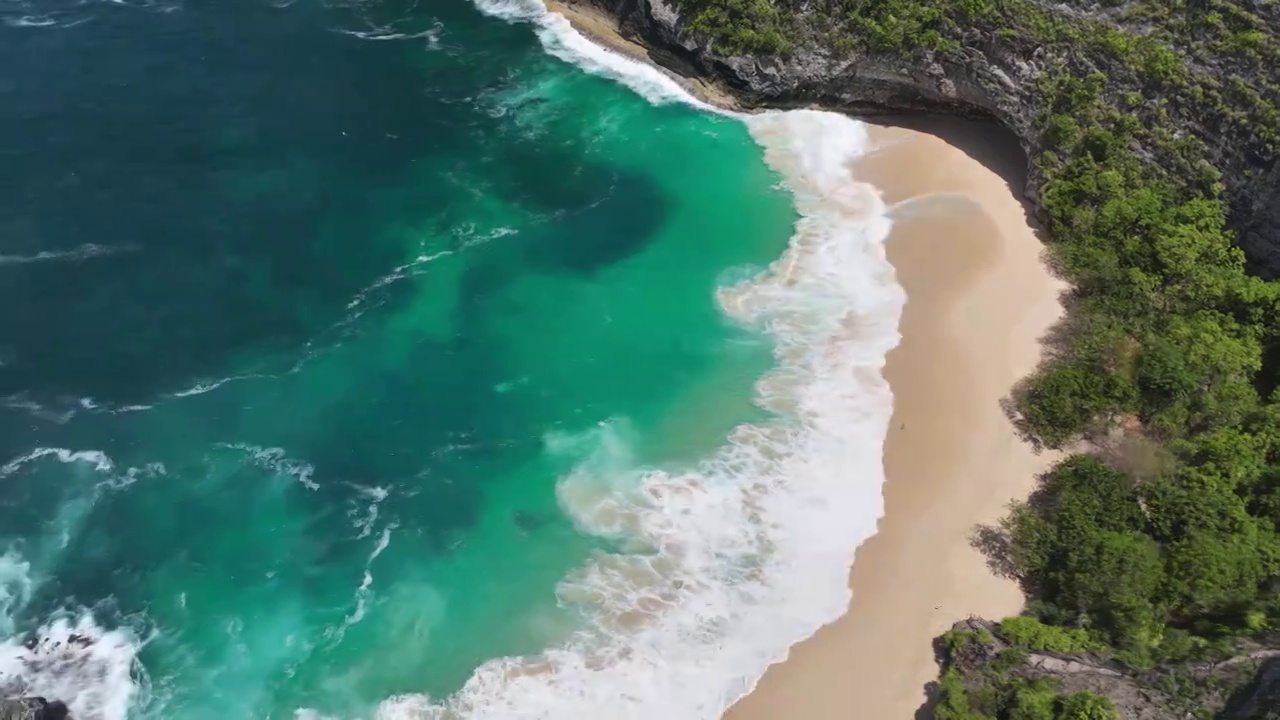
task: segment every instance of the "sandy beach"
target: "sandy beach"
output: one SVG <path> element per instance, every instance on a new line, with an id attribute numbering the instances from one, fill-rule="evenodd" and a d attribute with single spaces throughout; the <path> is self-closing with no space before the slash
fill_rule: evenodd
<path id="1" fill-rule="evenodd" d="M 926 700 L 925 686 L 938 675 L 931 641 L 958 620 L 974 615 L 997 619 L 1019 612 L 1023 599 L 1016 585 L 990 573 L 984 557 L 969 545 L 975 525 L 997 521 L 1007 504 L 1030 493 L 1036 475 L 1054 460 L 1051 454 L 1036 455 L 1015 433 L 999 405 L 1014 383 L 1032 371 L 1039 359 L 1041 337 L 1061 314 L 1058 298 L 1062 288 L 1041 262 L 1042 245 L 1031 228 L 1014 186 L 1020 187 L 1021 154 L 1000 131 L 969 122 L 940 120 L 920 124 L 933 132 L 874 126 L 872 136 L 879 149 L 853 168 L 856 176 L 880 188 L 896 219 L 887 252 L 909 299 L 901 322 L 902 344 L 888 356 L 886 374 L 895 396 L 895 411 L 885 449 L 886 511 L 877 534 L 859 549 L 850 579 L 853 599 L 847 615 L 793 648 L 788 661 L 774 666 L 755 689 L 726 715 L 732 720 L 772 720 L 778 718 L 895 720 L 912 718 Z"/>
<path id="2" fill-rule="evenodd" d="M 876 535 L 859 548 L 849 581 L 853 598 L 846 614 L 791 650 L 789 658 L 771 668 L 753 692 L 728 711 L 726 720 L 909 720 L 926 704 L 926 685 L 938 677 L 932 641 L 955 622 L 972 615 L 998 619 L 1020 612 L 1024 599 L 1015 583 L 992 574 L 983 555 L 969 544 L 977 525 L 998 521 L 1011 501 L 1025 497 L 1056 456 L 1036 453 L 1019 439 L 1000 406 L 1015 383 L 1033 370 L 1040 360 L 1040 340 L 1062 314 L 1058 299 L 1064 287 L 1042 263 L 1043 247 L 1021 199 L 1026 161 L 1012 136 L 994 127 L 957 119 L 913 118 L 870 126 L 873 150 L 851 169 L 851 180 L 872 183 L 893 210 L 894 225 L 886 250 L 908 297 L 900 327 L 902 342 L 888 357 L 885 372 L 894 394 L 894 413 L 885 448 L 885 513 Z M 645 48 L 619 35 L 614 20 L 591 6 L 548 0 L 548 5 L 595 42 L 638 60 L 651 61 Z M 706 102 L 733 108 L 732 98 L 714 85 L 683 78 L 684 87 Z"/>

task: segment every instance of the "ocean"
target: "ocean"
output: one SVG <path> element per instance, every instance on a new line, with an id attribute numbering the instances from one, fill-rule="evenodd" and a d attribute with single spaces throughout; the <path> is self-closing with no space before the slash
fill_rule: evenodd
<path id="1" fill-rule="evenodd" d="M 740 117 L 701 105 L 664 74 L 594 47 L 534 0 L 0 0 L 0 576 L 0 694 L 32 693 L 67 701 L 77 719 L 716 718 L 795 642 L 844 611 L 852 553 L 881 516 L 881 448 L 892 400 L 879 371 L 896 338 L 902 295 L 882 250 L 890 221 L 873 188 L 849 181 L 848 163 L 867 149 L 864 127 L 842 116 L 805 110 Z"/>

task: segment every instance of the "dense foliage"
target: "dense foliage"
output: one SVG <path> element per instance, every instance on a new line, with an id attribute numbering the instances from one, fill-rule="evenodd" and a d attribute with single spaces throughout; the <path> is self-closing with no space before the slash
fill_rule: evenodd
<path id="1" fill-rule="evenodd" d="M 1280 619 L 1276 580 L 1280 572 L 1280 398 L 1275 394 L 1280 286 L 1245 274 L 1244 256 L 1233 244 L 1221 184 L 1205 150 L 1204 140 L 1136 121 L 1139 104 L 1161 102 L 1151 97 L 1109 98 L 1108 77 L 1096 72 L 1082 77 L 1063 68 L 1042 78 L 1045 108 L 1038 121 L 1049 151 L 1037 160 L 1046 180 L 1042 193 L 1054 255 L 1076 290 L 1053 357 L 1017 394 L 1022 428 L 1035 443 L 1076 450 L 1042 479 L 1038 493 L 1004 519 L 1010 571 L 1026 585 L 1039 618 L 1064 627 L 1087 628 L 1103 637 L 1121 660 L 1136 665 L 1230 652 L 1233 638 L 1258 633 Z M 1193 82 L 1187 56 L 1171 51 L 1136 69 L 1152 88 L 1178 94 Z M 1268 117 L 1254 135 L 1258 148 L 1269 145 L 1280 124 Z M 1176 24 L 1151 35 L 1186 31 Z M 1135 148 L 1155 149 L 1155 158 L 1135 152 Z M 1270 34 L 1257 48 L 1274 48 Z"/>
<path id="2" fill-rule="evenodd" d="M 1048 680 L 1025 680 L 1010 676 L 994 675 L 995 687 L 983 690 L 980 694 L 965 689 L 956 671 L 947 671 L 940 680 L 940 695 L 942 699 L 934 709 L 935 720 L 986 720 L 997 717 L 1013 720 L 1117 720 L 1118 716 L 1110 701 L 1103 697 L 1087 691 L 1066 694 L 1058 692 Z"/>
<path id="3" fill-rule="evenodd" d="M 1233 236 L 1220 168 L 1225 157 L 1246 176 L 1274 165 L 1280 148 L 1279 8 L 1267 0 L 1107 0 L 1048 5 L 1028 0 L 818 0 L 788 6 L 788 0 L 679 0 L 695 29 L 709 34 L 722 52 L 786 53 L 807 42 L 846 52 L 938 59 L 971 47 L 1000 49 L 1036 62 L 1040 77 L 1032 98 L 1041 156 L 1034 158 L 1053 260 L 1074 288 L 1047 363 L 1015 392 L 1016 417 L 1025 436 L 1037 445 L 1070 450 L 1029 501 L 1015 507 L 1001 525 L 1004 564 L 1030 594 L 1032 620 L 1014 621 L 1005 631 L 1031 648 L 1100 652 L 1134 667 L 1229 653 L 1240 639 L 1280 627 L 1280 334 L 1280 284 L 1249 275 Z M 1089 699 L 1063 699 L 1045 688 L 1010 678 L 995 698 L 968 699 L 954 677 L 943 677 L 939 719 L 1110 717 Z"/>

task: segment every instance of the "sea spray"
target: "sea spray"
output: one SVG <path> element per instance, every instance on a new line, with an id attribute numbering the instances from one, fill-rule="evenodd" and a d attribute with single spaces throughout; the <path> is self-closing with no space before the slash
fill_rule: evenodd
<path id="1" fill-rule="evenodd" d="M 562 479 L 557 491 L 563 508 L 583 530 L 622 541 L 622 552 L 599 552 L 559 585 L 559 602 L 582 611 L 583 625 L 568 641 L 535 657 L 495 659 L 479 667 L 461 691 L 439 703 L 418 695 L 390 698 L 378 709 L 378 718 L 540 719 L 545 718 L 717 718 L 795 643 L 842 614 L 849 600 L 847 577 L 857 546 L 873 534 L 883 510 L 881 450 L 891 411 L 891 393 L 881 374 L 884 356 L 898 342 L 897 325 L 904 297 L 882 248 L 890 226 L 877 191 L 850 178 L 849 165 L 866 149 L 865 127 L 850 118 L 830 113 L 796 111 L 740 116 L 792 192 L 800 217 L 786 253 L 762 275 L 720 290 L 719 302 L 730 317 L 765 331 L 775 340 L 777 367 L 757 384 L 757 402 L 777 414 L 777 420 L 737 427 L 726 446 L 694 469 L 678 473 L 628 468 L 617 460 L 629 457 L 617 418 L 594 431 L 597 452 Z M 487 14 L 533 23 L 546 50 L 593 73 L 617 80 L 655 103 L 680 101 L 708 110 L 663 73 L 595 46 L 534 0 L 476 0 Z"/>

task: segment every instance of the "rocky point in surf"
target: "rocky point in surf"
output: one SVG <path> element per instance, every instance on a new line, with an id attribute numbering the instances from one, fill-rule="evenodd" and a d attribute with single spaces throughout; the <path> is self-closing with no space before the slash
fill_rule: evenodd
<path id="1" fill-rule="evenodd" d="M 59 701 L 49 701 L 41 697 L 28 697 L 13 699 L 0 699 L 0 720 L 65 720 L 69 719 L 67 706 Z"/>
<path id="2" fill-rule="evenodd" d="M 1015 134 L 1029 161 L 1024 197 L 1044 229 L 1050 263 L 1073 285 L 1065 301 L 1069 316 L 1049 337 L 1048 361 L 1014 390 L 1007 410 L 1029 442 L 1074 453 L 1041 479 L 1037 492 L 995 527 L 981 529 L 974 538 L 998 570 L 1021 583 L 1029 598 L 1025 617 L 960 624 L 938 641 L 943 673 L 928 695 L 937 720 L 982 720 L 1011 717 L 1158 720 L 1193 717 L 1241 720 L 1278 717 L 1277 655 L 1280 648 L 1280 351 L 1280 163 L 1280 4 L 1258 0 L 1115 0 L 1051 3 L 1038 0 L 571 0 L 569 5 L 591 4 L 615 18 L 620 34 L 646 47 L 651 61 L 715 85 L 744 109 L 814 107 L 862 115 L 937 113 L 995 121 Z"/>

